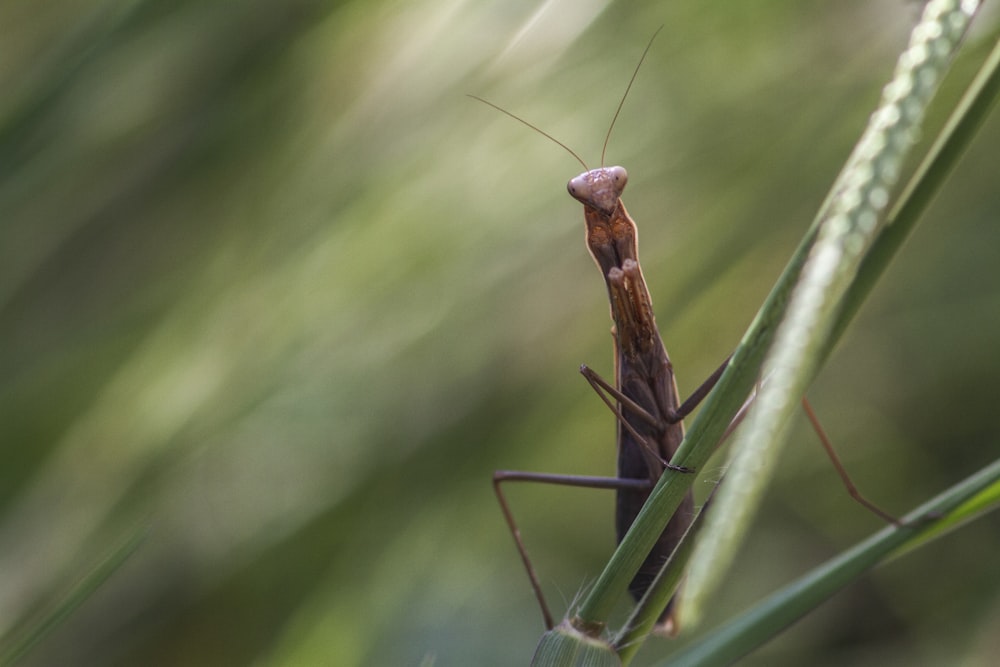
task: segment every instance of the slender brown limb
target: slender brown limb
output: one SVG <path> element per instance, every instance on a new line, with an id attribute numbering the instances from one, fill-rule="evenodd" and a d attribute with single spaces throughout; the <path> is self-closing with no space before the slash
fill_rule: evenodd
<path id="1" fill-rule="evenodd" d="M 660 424 L 659 420 L 601 377 L 586 365 L 581 365 L 580 371 L 613 412 L 620 417 L 620 413 L 615 407 L 598 388 L 602 389 L 630 411 L 654 427 Z M 731 355 L 675 410 L 669 412 L 664 418 L 667 423 L 678 423 L 688 416 L 704 399 L 715 386 L 728 366 Z"/>
<path id="2" fill-rule="evenodd" d="M 730 436 L 743 421 L 746 417 L 750 408 L 755 400 L 760 385 L 758 381 L 751 393 L 733 418 L 717 444 L 716 447 L 717 448 L 727 441 Z"/>
<path id="3" fill-rule="evenodd" d="M 541 609 L 546 629 L 551 630 L 554 626 L 553 618 L 543 594 L 537 574 L 529 557 L 518 527 L 500 485 L 506 481 L 533 482 L 578 487 L 619 490 L 623 489 L 640 490 L 647 490 L 653 485 L 649 480 L 567 475 L 500 470 L 493 473 L 493 486 L 503 514 L 513 537 L 531 584 L 533 590 Z"/>
<path id="4" fill-rule="evenodd" d="M 581 365 L 580 372 L 590 384 L 595 391 L 635 437 L 641 440 L 641 436 L 630 427 L 624 419 L 621 412 L 608 397 L 609 395 L 634 414 L 654 428 L 662 427 L 661 421 L 654 416 L 605 380 L 601 376 L 586 365 Z"/>
<path id="5" fill-rule="evenodd" d="M 821 425 L 807 398 L 803 397 L 802 406 L 807 416 L 819 438 L 821 443 L 842 481 L 849 495 L 857 502 L 884 520 L 898 527 L 903 526 L 902 522 L 866 498 L 858 489 L 851 479 L 849 474 L 843 465 L 830 440 Z"/>
<path id="6" fill-rule="evenodd" d="M 652 448 L 646 441 L 624 418 L 620 406 L 624 407 L 644 421 L 654 427 L 660 427 L 660 421 L 630 398 L 606 381 L 600 375 L 584 364 L 580 368 L 580 372 L 602 400 L 616 416 L 622 424 L 635 438 L 652 452 Z M 679 408 L 667 415 L 665 419 L 669 423 L 677 423 L 681 421 L 700 404 L 717 383 L 728 366 L 731 354 L 682 404 Z M 749 401 L 730 425 L 723 439 L 735 428 L 745 415 L 745 411 L 749 406 Z M 694 472 L 690 469 L 682 466 L 676 466 L 664 461 L 666 468 L 681 472 Z M 609 396 L 618 401 L 616 406 Z"/>
<path id="7" fill-rule="evenodd" d="M 665 468 L 679 472 L 688 473 L 695 472 L 689 468 L 674 465 L 660 456 L 656 449 L 649 443 L 648 439 L 641 435 L 624 417 L 620 405 L 623 405 L 656 428 L 661 427 L 662 423 L 640 406 L 608 383 L 594 371 L 584 364 L 580 368 L 581 373 L 601 399 L 616 416 L 620 423 L 648 454 Z M 609 394 L 620 402 L 618 406 L 608 396 Z"/>
<path id="8" fill-rule="evenodd" d="M 673 415 L 668 415 L 668 419 L 678 422 L 682 420 L 699 405 L 702 400 L 706 397 L 718 382 L 728 365 L 732 355 L 730 355 L 677 409 Z"/>

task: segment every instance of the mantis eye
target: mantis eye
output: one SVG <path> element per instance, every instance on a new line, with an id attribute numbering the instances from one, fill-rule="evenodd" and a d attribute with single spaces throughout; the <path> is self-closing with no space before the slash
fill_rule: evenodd
<path id="1" fill-rule="evenodd" d="M 567 185 L 567 189 L 570 195 L 575 198 L 580 200 L 590 198 L 593 190 L 592 184 L 588 179 L 590 172 L 586 172 L 570 180 Z"/>
<path id="2" fill-rule="evenodd" d="M 614 183 L 618 189 L 622 189 L 626 185 L 628 178 L 627 172 L 624 167 L 616 166 L 607 169 Z"/>

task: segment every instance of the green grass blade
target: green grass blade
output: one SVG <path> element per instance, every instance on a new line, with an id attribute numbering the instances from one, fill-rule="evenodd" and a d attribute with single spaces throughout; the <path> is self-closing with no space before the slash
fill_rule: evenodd
<path id="1" fill-rule="evenodd" d="M 15 664 L 26 655 L 79 607 L 130 558 L 144 541 L 148 533 L 147 529 L 140 529 L 131 535 L 110 553 L 106 558 L 66 593 L 64 597 L 38 620 L 25 619 L 15 625 L 13 629 L 0 639 L 0 665 L 5 666 Z"/>
<path id="2" fill-rule="evenodd" d="M 586 635 L 564 622 L 543 635 L 537 647 L 531 663 L 532 667 L 620 667 L 621 661 L 610 645 L 605 642 Z"/>
<path id="3" fill-rule="evenodd" d="M 1000 459 L 905 516 L 903 527 L 887 527 L 768 598 L 747 612 L 711 632 L 707 638 L 670 657 L 668 663 L 673 667 L 704 667 L 729 664 L 760 646 L 874 566 L 913 543 L 923 542 L 942 534 L 942 529 L 964 518 L 968 508 L 985 494 L 991 495 L 988 508 L 981 505 L 979 512 L 1000 507 L 1000 499 L 996 492 L 1000 482 Z M 925 516 L 943 514 L 941 520 L 925 521 Z"/>
<path id="4" fill-rule="evenodd" d="M 820 214 L 820 230 L 764 366 L 764 383 L 744 426 L 736 434 L 728 476 L 692 560 L 683 612 L 687 622 L 697 623 L 715 587 L 732 561 L 761 500 L 784 443 L 787 425 L 825 356 L 842 303 L 860 267 L 862 260 L 878 234 L 878 220 L 918 131 L 926 109 L 973 16 L 977 3 L 931 2 L 911 34 L 910 44 L 900 57 L 892 81 L 884 88 L 882 101 L 830 193 L 828 210 Z"/>
<path id="5" fill-rule="evenodd" d="M 617 634 L 612 644 L 617 648 L 623 664 L 628 664 L 641 647 L 644 639 L 648 636 L 676 590 L 686 571 L 687 565 L 694 550 L 695 540 L 704 523 L 708 506 L 707 501 L 688 529 L 681 541 L 650 586 L 647 592 L 636 606 L 629 618 Z"/>
<path id="6" fill-rule="evenodd" d="M 826 352 L 827 355 L 873 287 L 952 171 L 993 108 L 1000 93 L 1000 40 L 998 40 L 974 79 L 952 113 L 890 212 L 876 240 L 862 262 L 856 278 L 846 296 Z"/>

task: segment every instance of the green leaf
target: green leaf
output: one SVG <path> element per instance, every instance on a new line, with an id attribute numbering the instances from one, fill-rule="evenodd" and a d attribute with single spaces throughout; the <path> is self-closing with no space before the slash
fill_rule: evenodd
<path id="1" fill-rule="evenodd" d="M 533 667 L 616 667 L 622 664 L 617 654 L 609 644 L 579 631 L 566 621 L 542 635 L 531 663 Z"/>
<path id="2" fill-rule="evenodd" d="M 951 525 L 956 515 L 965 511 L 968 503 L 988 491 L 993 491 L 988 509 L 996 509 L 1000 504 L 996 491 L 1000 476 L 1000 459 L 905 516 L 902 527 L 887 527 L 769 597 L 750 610 L 713 631 L 703 640 L 672 656 L 666 664 L 676 667 L 705 667 L 729 664 L 762 645 L 877 564 L 911 544 L 928 541 L 929 537 L 942 535 L 941 528 Z M 942 516 L 936 520 L 927 517 Z"/>

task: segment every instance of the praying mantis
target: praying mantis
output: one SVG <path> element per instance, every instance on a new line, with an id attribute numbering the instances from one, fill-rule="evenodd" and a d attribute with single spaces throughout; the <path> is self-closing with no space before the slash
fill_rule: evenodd
<path id="1" fill-rule="evenodd" d="M 683 419 L 706 397 L 726 369 L 728 358 L 685 402 L 680 400 L 672 364 L 656 324 L 650 294 L 639 263 L 637 226 L 620 200 L 628 179 L 627 171 L 621 166 L 590 168 L 572 149 L 537 127 L 485 99 L 469 95 L 533 129 L 564 148 L 582 164 L 585 171 L 568 182 L 568 193 L 583 205 L 587 247 L 606 284 L 613 327 L 616 376 L 611 384 L 584 364 L 579 371 L 616 417 L 618 462 L 616 478 L 499 470 L 493 474 L 493 486 L 541 609 L 546 628 L 551 630 L 556 624 L 502 488 L 504 482 L 518 481 L 615 490 L 617 495 L 615 521 L 618 542 L 624 536 L 648 498 L 651 490 L 663 474 L 689 474 L 695 471 L 669 463 L 684 437 Z M 696 515 L 690 490 L 629 585 L 629 592 L 639 601 L 688 528 Z M 897 523 L 895 519 L 861 496 L 838 459 L 811 408 L 803 401 L 806 413 L 852 497 L 888 522 Z M 655 33 L 642 55 L 616 111 L 605 138 L 602 164 L 612 129 L 640 67 L 656 37 Z M 677 633 L 672 600 L 658 620 L 656 631 L 670 636 Z M 729 429 L 742 417 L 742 410 Z"/>
<path id="2" fill-rule="evenodd" d="M 702 400 L 725 370 L 726 362 L 683 404 L 680 400 L 673 368 L 655 322 L 651 298 L 638 261 L 638 230 L 620 199 L 628 180 L 626 169 L 618 166 L 589 169 L 583 160 L 558 140 L 526 123 L 570 152 L 587 170 L 568 182 L 568 193 L 584 206 L 587 248 L 604 278 L 608 292 L 615 344 L 615 381 L 613 386 L 584 364 L 580 372 L 617 417 L 618 476 L 609 478 L 497 470 L 492 481 L 502 510 L 513 535 L 549 630 L 555 624 L 500 484 L 506 481 L 528 481 L 617 490 L 616 537 L 620 541 L 638 514 L 657 480 L 667 471 L 683 474 L 693 472 L 668 463 L 684 437 L 683 419 Z M 639 600 L 694 518 L 694 499 L 689 491 L 681 506 L 671 519 L 628 589 Z M 617 116 L 656 34 L 641 56 L 605 138 L 605 150 Z M 660 619 L 660 631 L 671 634 L 676 630 L 669 606 Z M 479 97 L 474 98 L 521 122 L 525 121 Z"/>

